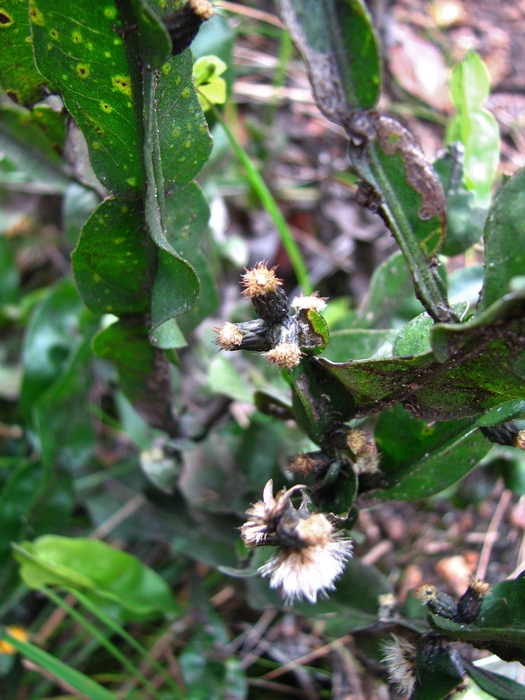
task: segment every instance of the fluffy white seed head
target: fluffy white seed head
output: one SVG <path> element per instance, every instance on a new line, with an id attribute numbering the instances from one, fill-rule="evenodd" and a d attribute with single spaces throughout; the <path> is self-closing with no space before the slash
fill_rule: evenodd
<path id="1" fill-rule="evenodd" d="M 297 600 L 306 599 L 316 604 L 318 595 L 323 595 L 328 591 L 334 589 L 334 581 L 342 574 L 346 561 L 352 554 L 352 542 L 347 538 L 332 533 L 325 543 L 296 548 L 280 547 L 267 563 L 259 570 L 262 575 L 270 578 L 270 586 L 275 589 L 279 589 L 286 603 L 290 604 Z"/>
<path id="2" fill-rule="evenodd" d="M 392 639 L 383 644 L 383 651 L 384 659 L 388 667 L 390 682 L 395 685 L 400 693 L 407 696 L 411 696 L 416 680 L 416 656 L 417 652 L 416 647 L 403 637 L 398 637 L 392 634 Z"/>

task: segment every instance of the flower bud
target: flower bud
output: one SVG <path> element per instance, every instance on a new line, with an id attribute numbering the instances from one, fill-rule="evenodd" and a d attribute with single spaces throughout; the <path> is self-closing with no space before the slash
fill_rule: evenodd
<path id="1" fill-rule="evenodd" d="M 475 621 L 479 615 L 484 597 L 490 588 L 489 584 L 480 579 L 470 579 L 467 590 L 460 598 L 457 605 L 457 617 L 458 621 L 469 624 Z"/>

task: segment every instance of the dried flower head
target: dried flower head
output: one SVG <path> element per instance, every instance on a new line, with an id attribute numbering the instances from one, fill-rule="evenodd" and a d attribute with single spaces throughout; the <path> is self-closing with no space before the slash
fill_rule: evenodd
<path id="1" fill-rule="evenodd" d="M 450 619 L 456 618 L 456 604 L 454 599 L 450 596 L 441 592 L 433 585 L 427 583 L 419 587 L 415 592 L 415 596 L 422 604 L 426 605 L 433 614 Z"/>
<path id="2" fill-rule="evenodd" d="M 368 447 L 367 437 L 366 433 L 360 430 L 356 429 L 350 429 L 347 433 L 346 438 L 346 442 L 349 448 L 355 455 L 359 455 L 364 452 L 367 451 Z"/>
<path id="3" fill-rule="evenodd" d="M 223 326 L 214 328 L 214 330 L 217 335 L 214 342 L 224 350 L 230 350 L 235 349 L 242 343 L 243 337 L 236 324 L 227 322 Z"/>
<path id="4" fill-rule="evenodd" d="M 466 592 L 462 595 L 457 604 L 456 613 L 456 619 L 461 622 L 469 624 L 475 621 L 480 614 L 484 597 L 490 589 L 490 585 L 483 580 L 470 577 Z"/>
<path id="5" fill-rule="evenodd" d="M 392 634 L 392 640 L 388 641 L 383 644 L 383 651 L 384 659 L 388 667 L 390 682 L 395 685 L 401 694 L 408 696 L 412 694 L 416 679 L 416 658 L 417 652 L 416 647 L 403 637 L 398 637 Z"/>
<path id="6" fill-rule="evenodd" d="M 249 270 L 245 268 L 246 272 L 241 277 L 242 283 L 245 288 L 243 291 L 243 295 L 248 298 L 263 296 L 271 292 L 275 292 L 282 284 L 282 280 L 278 279 L 275 273 L 276 267 L 269 269 L 264 262 L 259 262 L 253 268 Z"/>
<path id="7" fill-rule="evenodd" d="M 315 292 L 311 295 L 307 296 L 301 295 L 294 298 L 291 304 L 291 306 L 297 310 L 307 310 L 312 309 L 321 312 L 326 308 L 326 304 L 327 298 L 323 297 L 319 297 L 318 292 Z"/>
<path id="8" fill-rule="evenodd" d="M 291 343 L 280 343 L 269 351 L 265 353 L 265 357 L 272 363 L 284 368 L 291 368 L 299 364 L 302 354 L 301 350 L 298 345 Z"/>
<path id="9" fill-rule="evenodd" d="M 326 473 L 333 459 L 328 455 L 321 451 L 316 452 L 299 454 L 290 460 L 287 470 L 290 474 L 297 474 L 303 476 L 311 474 L 320 475 Z"/>
<path id="10" fill-rule="evenodd" d="M 296 485 L 289 489 L 280 491 L 275 498 L 273 494 L 273 480 L 270 479 L 265 486 L 262 499 L 251 506 L 247 511 L 248 521 L 241 526 L 241 536 L 247 546 L 254 546 L 267 543 L 276 537 L 276 531 L 286 511 L 290 509 L 294 510 L 290 500 L 291 494 L 307 487 L 303 485 Z"/>
<path id="11" fill-rule="evenodd" d="M 208 0 L 189 0 L 188 4 L 191 8 L 194 14 L 196 15 L 204 21 L 209 19 L 215 15 L 215 11 L 210 1 Z"/>
<path id="12" fill-rule="evenodd" d="M 416 599 L 425 605 L 436 600 L 438 591 L 435 585 L 426 583 L 422 585 L 415 590 L 414 595 Z"/>
<path id="13" fill-rule="evenodd" d="M 350 539 L 335 531 L 327 517 L 321 513 L 311 514 L 308 510 L 309 499 L 303 494 L 303 500 L 299 509 L 295 509 L 291 501 L 292 492 L 306 488 L 303 484 L 295 486 L 288 490 L 282 490 L 274 499 L 273 492 L 273 482 L 270 480 L 265 487 L 262 500 L 254 504 L 247 512 L 249 520 L 241 527 L 241 534 L 246 544 L 252 546 L 263 544 L 279 545 L 277 551 L 259 571 L 264 577 L 270 577 L 270 587 L 281 590 L 284 599 L 288 603 L 305 598 L 315 604 L 318 595 L 334 588 L 333 582 L 343 572 L 346 559 L 351 556 L 352 548 Z"/>
<path id="14" fill-rule="evenodd" d="M 476 594 L 480 596 L 484 596 L 489 592 L 491 585 L 485 581 L 481 579 L 477 579 L 473 577 L 469 578 L 468 588 L 470 589 Z"/>

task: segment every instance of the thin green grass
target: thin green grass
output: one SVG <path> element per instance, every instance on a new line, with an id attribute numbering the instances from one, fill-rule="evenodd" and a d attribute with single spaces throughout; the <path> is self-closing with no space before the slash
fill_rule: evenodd
<path id="1" fill-rule="evenodd" d="M 259 198 L 261 203 L 273 220 L 291 264 L 302 292 L 306 295 L 312 294 L 313 289 L 309 280 L 308 271 L 300 250 L 292 235 L 291 231 L 272 194 L 246 152 L 236 139 L 233 133 L 226 123 L 219 111 L 213 104 L 209 103 L 214 115 L 223 128 L 236 155 L 244 167 L 251 185 Z"/>

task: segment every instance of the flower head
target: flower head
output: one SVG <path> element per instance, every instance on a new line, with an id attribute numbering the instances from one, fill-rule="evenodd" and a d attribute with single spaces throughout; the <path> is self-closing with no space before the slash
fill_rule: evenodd
<path id="1" fill-rule="evenodd" d="M 241 528 L 241 534 L 246 544 L 252 546 L 263 544 L 280 545 L 268 562 L 259 569 L 262 576 L 270 578 L 270 587 L 280 589 L 287 604 L 304 597 L 314 604 L 318 595 L 334 588 L 333 582 L 343 572 L 346 559 L 350 557 L 352 552 L 352 545 L 349 538 L 334 530 L 333 526 L 323 513 L 310 513 L 308 509 L 309 499 L 303 493 L 303 500 L 298 510 L 291 503 L 291 496 L 294 491 L 307 488 L 303 485 L 297 485 L 288 490 L 281 490 L 274 499 L 273 492 L 273 482 L 270 480 L 265 487 L 262 500 L 254 504 L 247 512 L 248 520 Z"/>
<path id="2" fill-rule="evenodd" d="M 311 295 L 307 296 L 301 295 L 294 298 L 291 304 L 291 306 L 297 310 L 307 310 L 312 309 L 319 312 L 323 311 L 326 307 L 326 302 L 327 298 L 323 297 L 319 297 L 319 292 L 315 292 Z"/>
<path id="3" fill-rule="evenodd" d="M 317 522 L 314 529 L 318 531 L 319 541 L 311 544 L 305 544 L 295 547 L 287 547 L 281 546 L 265 565 L 260 568 L 260 573 L 265 577 L 270 577 L 270 586 L 275 589 L 280 589 L 285 602 L 289 604 L 304 597 L 312 603 L 316 603 L 318 594 L 323 594 L 335 588 L 334 583 L 335 579 L 342 574 L 347 559 L 352 555 L 352 545 L 350 540 L 336 532 L 323 514 L 310 516 L 322 518 L 325 523 Z M 315 542 L 314 536 L 311 542 Z"/>
<path id="4" fill-rule="evenodd" d="M 191 8 L 194 14 L 204 21 L 209 19 L 214 16 L 215 12 L 213 7 L 209 1 L 210 0 L 189 0 L 188 4 Z"/>
<path id="5" fill-rule="evenodd" d="M 273 364 L 289 369 L 299 364 L 302 356 L 302 352 L 298 345 L 291 343 L 280 343 L 269 351 L 265 353 L 265 357 Z"/>
<path id="6" fill-rule="evenodd" d="M 417 652 L 416 647 L 409 642 L 405 638 L 392 635 L 392 639 L 383 644 L 383 655 L 388 667 L 390 682 L 396 685 L 400 693 L 407 696 L 411 696 L 416 680 L 416 656 Z"/>
<path id="7" fill-rule="evenodd" d="M 218 345 L 224 350 L 231 350 L 236 348 L 242 343 L 243 337 L 236 324 L 227 322 L 221 327 L 217 327 L 214 329 L 217 336 L 214 341 Z"/>
<path id="8" fill-rule="evenodd" d="M 294 510 L 289 497 L 294 492 L 307 487 L 303 485 L 296 485 L 288 490 L 282 489 L 275 498 L 273 494 L 273 480 L 269 479 L 264 489 L 262 500 L 255 503 L 247 510 L 248 521 L 241 526 L 241 535 L 246 545 L 253 546 L 264 544 L 275 538 L 277 529 L 286 511 Z"/>
<path id="9" fill-rule="evenodd" d="M 276 267 L 269 269 L 264 262 L 259 262 L 251 269 L 246 271 L 241 277 L 242 283 L 245 288 L 243 291 L 244 296 L 248 298 L 263 296 L 271 292 L 275 292 L 282 284 L 282 280 L 277 278 L 275 272 Z"/>

